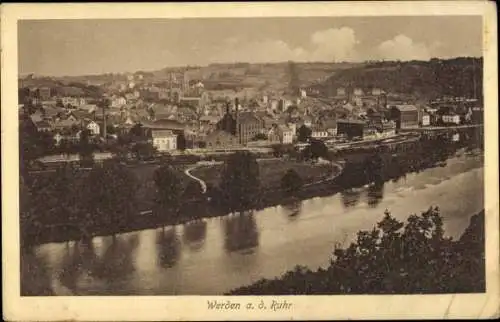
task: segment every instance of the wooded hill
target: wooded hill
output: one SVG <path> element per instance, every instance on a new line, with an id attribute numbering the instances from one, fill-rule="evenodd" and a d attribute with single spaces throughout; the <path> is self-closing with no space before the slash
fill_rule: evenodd
<path id="1" fill-rule="evenodd" d="M 391 93 L 411 94 L 421 98 L 430 99 L 441 96 L 457 96 L 482 98 L 483 58 L 468 58 L 440 59 L 432 59 L 428 61 L 388 62 L 377 62 L 369 63 L 364 66 L 356 66 L 351 68 L 339 70 L 322 83 L 315 86 L 323 96 L 336 96 L 336 88 L 343 87 L 347 88 L 354 87 L 369 90 L 374 87 L 379 88 Z"/>

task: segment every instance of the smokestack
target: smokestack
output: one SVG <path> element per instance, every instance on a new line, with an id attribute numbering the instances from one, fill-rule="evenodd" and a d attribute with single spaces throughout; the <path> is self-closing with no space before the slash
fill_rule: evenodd
<path id="1" fill-rule="evenodd" d="M 236 129 L 235 131 L 238 138 L 239 143 L 241 144 L 241 137 L 239 127 L 239 100 L 236 96 L 235 101 L 235 110 L 236 108 L 235 115 L 235 125 Z"/>
<path id="2" fill-rule="evenodd" d="M 103 120 L 103 131 L 104 141 L 107 142 L 107 130 L 106 113 L 105 111 L 106 107 L 106 100 L 105 98 L 102 102 L 102 106 Z"/>

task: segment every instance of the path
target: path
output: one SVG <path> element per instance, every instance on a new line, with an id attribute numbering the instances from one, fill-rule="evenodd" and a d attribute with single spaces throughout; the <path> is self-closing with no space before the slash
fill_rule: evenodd
<path id="1" fill-rule="evenodd" d="M 222 161 L 201 161 L 196 164 L 186 169 L 184 172 L 187 176 L 199 182 L 202 189 L 202 193 L 205 194 L 207 191 L 207 186 L 205 182 L 201 179 L 192 175 L 190 172 L 195 169 L 201 166 L 212 166 L 225 163 Z M 256 162 L 275 160 L 280 158 L 260 158 L 256 160 L 258 161 Z"/>
<path id="2" fill-rule="evenodd" d="M 189 168 L 187 168 L 184 172 L 186 175 L 187 176 L 199 182 L 202 189 L 202 193 L 205 194 L 207 190 L 207 186 L 205 182 L 199 178 L 192 175 L 191 175 L 190 171 L 195 169 L 199 166 L 197 165 L 194 166 Z"/>

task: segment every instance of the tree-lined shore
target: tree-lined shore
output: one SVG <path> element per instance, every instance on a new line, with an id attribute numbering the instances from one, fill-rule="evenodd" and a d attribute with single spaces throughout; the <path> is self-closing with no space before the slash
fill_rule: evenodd
<path id="1" fill-rule="evenodd" d="M 56 172 L 43 175 L 34 175 L 26 171 L 21 172 L 21 234 L 23 244 L 29 245 L 80 239 L 100 235 L 110 235 L 124 232 L 184 223 L 202 218 L 221 216 L 233 212 L 255 210 L 319 196 L 326 196 L 348 189 L 370 184 L 377 185 L 389 180 L 397 180 L 407 174 L 438 166 L 444 162 L 460 148 L 474 149 L 478 147 L 471 142 L 466 141 L 458 145 L 451 145 L 439 139 L 432 140 L 424 139 L 413 150 L 395 154 L 379 149 L 374 149 L 346 155 L 331 155 L 332 158 L 343 159 L 345 163 L 341 173 L 332 172 L 331 178 L 304 184 L 304 175 L 291 168 L 287 171 L 281 171 L 283 176 L 277 186 L 271 187 L 259 179 L 259 165 L 255 155 L 248 152 L 238 152 L 228 157 L 220 171 L 218 184 L 208 184 L 206 194 L 202 193 L 199 183 L 189 178 L 166 160 L 154 171 L 148 189 L 139 189 L 139 174 L 135 174 L 117 158 L 112 159 L 84 170 L 70 165 L 60 168 Z M 141 215 L 140 205 L 144 203 L 147 196 L 151 211 Z M 92 161 L 90 155 L 83 159 Z"/>

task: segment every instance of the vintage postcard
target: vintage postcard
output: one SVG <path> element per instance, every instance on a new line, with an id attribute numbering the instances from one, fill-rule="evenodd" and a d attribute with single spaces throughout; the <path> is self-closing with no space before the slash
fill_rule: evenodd
<path id="1" fill-rule="evenodd" d="M 8 4 L 1 7 L 2 221 L 4 319 L 11 321 L 272 320 L 479 318 L 499 317 L 499 243 L 497 21 L 495 4 L 484 1 L 442 2 L 368 2 L 309 2 L 122 4 Z"/>

